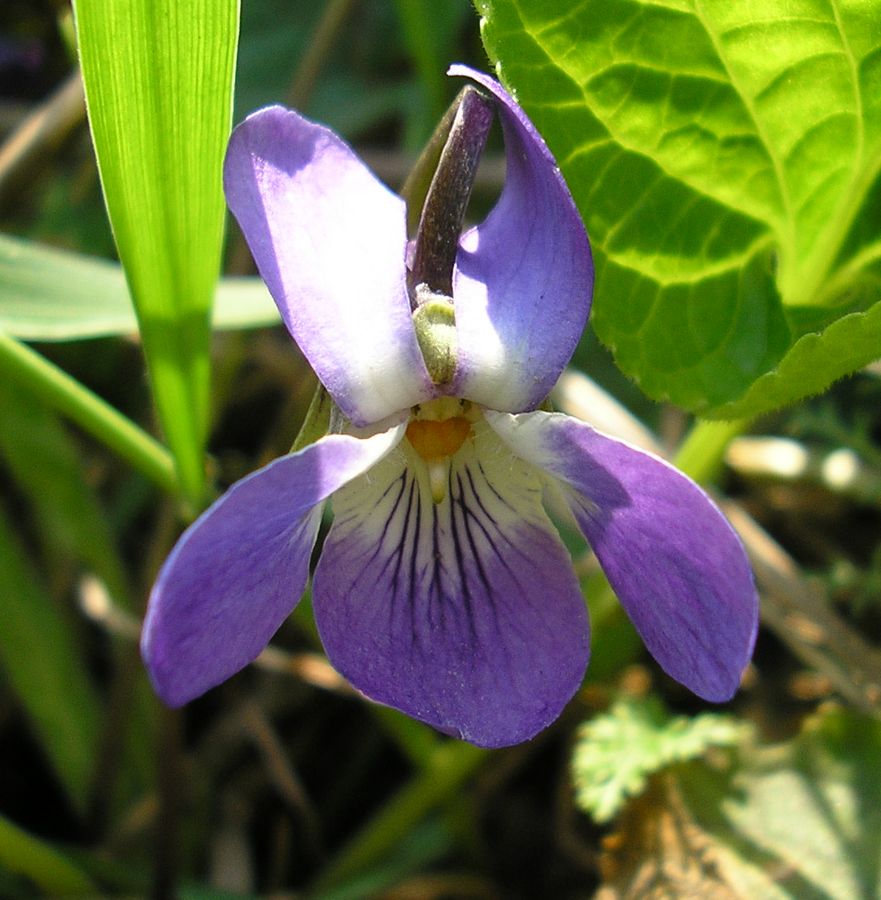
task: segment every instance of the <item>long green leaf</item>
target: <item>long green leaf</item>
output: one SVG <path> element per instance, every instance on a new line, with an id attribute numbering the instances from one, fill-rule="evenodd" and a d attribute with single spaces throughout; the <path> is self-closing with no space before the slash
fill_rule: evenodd
<path id="1" fill-rule="evenodd" d="M 70 435 L 53 412 L 28 390 L 12 382 L 0 378 L 0 419 L 4 426 L 0 431 L 0 455 L 33 513 L 38 539 L 51 579 L 55 562 L 96 573 L 119 606 L 131 609 L 133 600 L 124 566 L 114 543 L 106 513 L 86 477 L 82 463 Z M 134 734 L 126 744 L 121 769 L 127 782 L 141 790 L 151 783 L 155 770 L 147 739 L 151 709 L 139 693 L 137 701 L 129 704 L 124 721 Z"/>
<path id="2" fill-rule="evenodd" d="M 95 771 L 99 716 L 99 706 L 94 689 L 86 674 L 82 657 L 69 629 L 31 567 L 6 515 L 0 509 L 0 582 L 3 586 L 3 599 L 0 605 L 0 667 L 31 721 L 35 732 L 71 798 L 83 808 Z"/>
<path id="3" fill-rule="evenodd" d="M 47 896 L 77 896 L 92 895 L 96 893 L 96 887 L 89 877 L 58 851 L 22 829 L 0 814 L 0 865 L 9 871 L 28 878 Z"/>
<path id="4" fill-rule="evenodd" d="M 137 321 L 123 271 L 118 263 L 0 235 L 0 330 L 20 339 L 30 341 L 62 341 L 132 334 L 137 331 Z M 232 329 L 269 326 L 280 323 L 278 312 L 261 278 L 223 278 L 219 285 L 213 310 L 213 328 Z"/>
<path id="5" fill-rule="evenodd" d="M 232 97 L 239 10 L 237 0 L 113 0 L 76 0 L 74 8 L 89 118 L 110 220 L 137 312 L 160 418 L 177 463 L 183 492 L 196 504 L 202 500 L 205 481 L 203 451 L 208 419 L 210 309 L 219 267 L 224 218 L 221 178 L 222 159 L 231 124 Z"/>

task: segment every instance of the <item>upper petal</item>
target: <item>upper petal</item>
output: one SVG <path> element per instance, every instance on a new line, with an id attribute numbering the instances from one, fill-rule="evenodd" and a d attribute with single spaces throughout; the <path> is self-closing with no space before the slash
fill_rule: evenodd
<path id="1" fill-rule="evenodd" d="M 593 266 L 586 230 L 555 161 L 540 135 L 517 103 L 493 78 L 457 64 L 449 69 L 450 74 L 468 76 L 495 95 L 504 135 L 507 166 L 504 189 L 497 205 L 483 223 L 462 236 L 454 277 L 454 294 L 458 345 L 457 372 L 454 393 L 502 411 L 520 411 L 534 408 L 547 396 L 574 350 L 587 320 L 592 296 Z"/>
<path id="2" fill-rule="evenodd" d="M 181 706 L 232 675 L 256 657 L 299 600 L 307 581 L 310 556 L 320 523 L 322 502 L 335 490 L 376 463 L 402 438 L 403 426 L 398 426 L 365 440 L 339 435 L 326 437 L 295 454 L 278 459 L 238 482 L 186 530 L 163 566 L 152 591 L 142 637 L 142 653 L 157 693 L 171 706 Z"/>
<path id="3" fill-rule="evenodd" d="M 405 280 L 406 227 L 404 202 L 382 185 L 342 140 L 331 131 L 277 105 L 254 113 L 233 131 L 225 161 L 224 183 L 227 200 L 248 242 L 256 262 L 288 328 L 319 377 L 344 413 L 358 425 L 371 423 L 428 398 L 433 393 L 412 326 Z"/>
<path id="4" fill-rule="evenodd" d="M 595 552 L 611 584 L 651 652 L 667 673 L 706 700 L 723 701 L 734 695 L 753 649 L 758 621 L 758 601 L 751 569 L 739 538 L 712 500 L 693 482 L 658 457 L 596 432 L 590 426 L 564 415 L 536 412 L 517 416 L 487 413 L 487 421 L 516 452 L 568 484 L 567 498 L 581 528 Z"/>
<path id="5" fill-rule="evenodd" d="M 313 600 L 317 625 L 331 662 L 364 694 L 480 746 L 503 746 L 526 740 L 553 721 L 581 683 L 589 652 L 586 608 L 568 554 L 542 508 L 540 483 L 535 471 L 505 449 L 488 428 L 475 425 L 475 434 L 457 453 L 449 470 L 445 500 L 434 504 L 425 469 L 406 441 L 366 477 L 354 481 L 333 498 L 335 518 L 314 577 Z"/>

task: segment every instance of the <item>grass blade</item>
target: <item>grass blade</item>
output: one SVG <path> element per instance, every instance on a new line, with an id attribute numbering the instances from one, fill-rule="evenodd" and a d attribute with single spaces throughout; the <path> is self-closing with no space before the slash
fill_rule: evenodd
<path id="1" fill-rule="evenodd" d="M 0 666 L 31 721 L 34 731 L 65 788 L 77 806 L 84 809 L 94 774 L 100 713 L 97 697 L 85 670 L 79 649 L 65 621 L 33 571 L 5 514 L 0 510 L 0 582 L 4 587 L 3 601 L 0 605 Z"/>
<path id="2" fill-rule="evenodd" d="M 56 850 L 20 828 L 0 814 L 0 864 L 9 871 L 29 879 L 47 896 L 75 896 L 94 895 L 97 889 L 88 876 Z"/>
<path id="3" fill-rule="evenodd" d="M 201 503 L 205 485 L 203 454 L 208 419 L 210 310 L 219 268 L 224 218 L 220 168 L 231 123 L 232 95 L 239 12 L 237 0 L 114 0 L 76 0 L 74 7 L 89 117 L 109 216 L 138 317 L 160 419 L 177 464 L 182 490 L 190 502 Z"/>

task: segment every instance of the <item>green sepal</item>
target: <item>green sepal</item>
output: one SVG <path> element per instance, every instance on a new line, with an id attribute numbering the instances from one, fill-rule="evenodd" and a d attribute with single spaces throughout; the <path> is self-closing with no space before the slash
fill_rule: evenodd
<path id="1" fill-rule="evenodd" d="M 417 306 L 412 315 L 412 319 L 418 343 L 427 369 L 434 383 L 439 385 L 450 384 L 455 374 L 457 355 L 457 343 L 455 323 L 455 310 L 451 299 L 443 295 L 431 292 L 424 284 L 416 287 Z"/>

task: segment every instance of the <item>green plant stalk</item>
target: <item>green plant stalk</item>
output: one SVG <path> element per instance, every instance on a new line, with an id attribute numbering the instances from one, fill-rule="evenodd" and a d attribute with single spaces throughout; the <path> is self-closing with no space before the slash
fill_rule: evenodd
<path id="1" fill-rule="evenodd" d="M 33 882 L 43 894 L 48 896 L 97 895 L 97 888 L 90 878 L 56 850 L 18 827 L 0 814 L 0 864 L 9 871 L 24 876 Z"/>
<path id="2" fill-rule="evenodd" d="M 180 489 L 172 457 L 162 445 L 114 408 L 61 369 L 25 345 L 0 332 L 0 374 L 28 388 L 52 408 L 61 413 L 121 456 L 135 468 L 171 495 L 179 495 Z"/>
<path id="3" fill-rule="evenodd" d="M 354 5 L 354 0 L 328 0 L 309 40 L 302 57 L 298 62 L 291 84 L 285 99 L 285 104 L 297 110 L 305 110 L 312 96 L 321 71 L 325 66 L 350 13 Z"/>
<path id="4" fill-rule="evenodd" d="M 719 474 L 727 448 L 732 440 L 745 432 L 752 424 L 753 419 L 739 419 L 728 421 L 706 420 L 697 420 L 680 446 L 674 458 L 675 466 L 699 484 L 704 485 L 711 483 Z"/>
<path id="5" fill-rule="evenodd" d="M 371 712 L 391 739 L 395 741 L 400 752 L 404 754 L 415 768 L 420 770 L 430 765 L 432 757 L 441 744 L 441 738 L 433 729 L 413 719 L 391 707 L 376 704 L 371 707 Z"/>
<path id="6" fill-rule="evenodd" d="M 489 755 L 490 751 L 460 742 L 447 742 L 434 751 L 422 771 L 400 790 L 376 817 L 370 821 L 324 870 L 312 890 L 318 894 L 360 872 L 379 859 L 432 810 L 453 794 L 456 789 L 469 779 Z"/>

